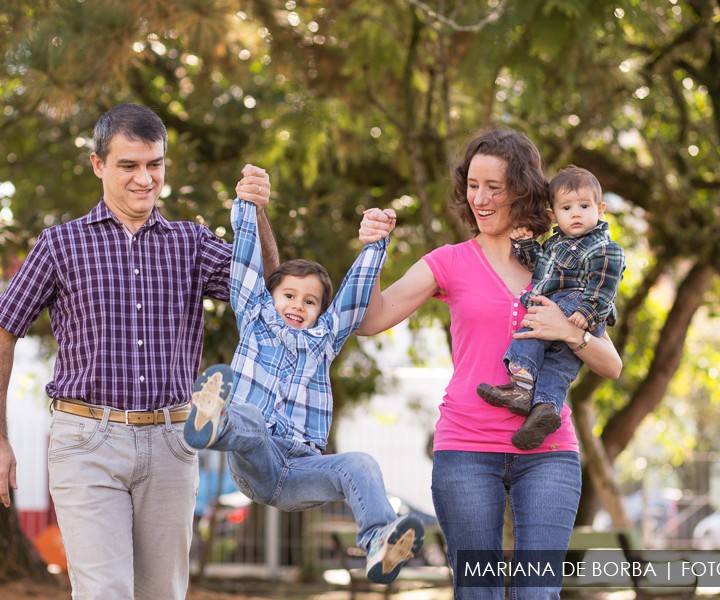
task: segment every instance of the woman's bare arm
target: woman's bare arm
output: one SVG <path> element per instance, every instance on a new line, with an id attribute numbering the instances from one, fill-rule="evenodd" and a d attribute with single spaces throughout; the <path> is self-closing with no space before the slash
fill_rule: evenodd
<path id="1" fill-rule="evenodd" d="M 424 260 L 419 260 L 398 280 L 385 290 L 381 291 L 379 282 L 376 282 L 367 312 L 357 334 L 366 336 L 376 334 L 386 330 L 401 322 L 417 310 L 420 306 L 437 292 L 439 288 L 430 268 Z"/>
<path id="2" fill-rule="evenodd" d="M 536 306 L 531 306 L 522 322 L 522 327 L 529 327 L 533 331 L 517 333 L 513 336 L 517 339 L 532 338 L 547 340 L 560 340 L 565 342 L 572 348 L 576 348 L 582 345 L 584 330 L 576 326 L 566 317 L 555 303 L 543 296 L 537 296 L 532 299 L 542 303 Z M 594 372 L 602 377 L 615 380 L 619 377 L 622 369 L 622 361 L 609 336 L 605 332 L 601 338 L 593 337 L 584 348 L 576 352 L 577 356 Z"/>

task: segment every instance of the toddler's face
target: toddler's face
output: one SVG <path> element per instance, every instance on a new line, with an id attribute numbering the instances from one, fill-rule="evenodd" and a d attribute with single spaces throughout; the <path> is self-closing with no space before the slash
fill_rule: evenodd
<path id="1" fill-rule="evenodd" d="M 589 188 L 581 188 L 577 191 L 565 190 L 559 190 L 553 199 L 553 213 L 560 229 L 564 234 L 572 236 L 579 236 L 594 228 L 603 217 L 606 204 L 599 199 L 595 197 L 595 193 Z"/>
<path id="2" fill-rule="evenodd" d="M 275 308 L 282 317 L 286 324 L 297 329 L 303 329 L 313 327 L 319 319 L 324 288 L 319 277 L 315 275 L 310 275 L 303 277 L 297 277 L 287 274 L 280 282 L 272 293 Z"/>

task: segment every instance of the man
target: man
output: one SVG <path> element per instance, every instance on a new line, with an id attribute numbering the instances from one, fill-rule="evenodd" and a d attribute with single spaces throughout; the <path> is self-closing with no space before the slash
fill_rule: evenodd
<path id="1" fill-rule="evenodd" d="M 0 503 L 10 506 L 9 487 L 16 488 L 16 460 L 7 439 L 6 399 L 16 340 L 24 335 L 43 309 L 48 308 L 58 350 L 53 379 L 46 387 L 53 413 L 49 453 L 50 487 L 67 555 L 74 599 L 184 600 L 188 582 L 193 509 L 198 486 L 197 453 L 183 441 L 183 427 L 202 352 L 203 296 L 228 301 L 231 247 L 198 223 L 165 221 L 155 206 L 164 184 L 167 130 L 153 110 L 128 103 L 109 110 L 96 123 L 91 160 L 95 174 L 102 182 L 103 198 L 85 217 L 42 231 L 37 243 L 0 299 Z M 264 207 L 270 196 L 269 178 L 263 169 L 246 165 L 242 172 L 254 183 L 257 206 Z M 277 249 L 264 210 L 258 208 L 267 271 L 278 265 Z"/>

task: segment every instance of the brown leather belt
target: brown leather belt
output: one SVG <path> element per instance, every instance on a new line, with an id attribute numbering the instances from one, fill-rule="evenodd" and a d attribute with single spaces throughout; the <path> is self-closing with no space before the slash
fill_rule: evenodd
<path id="1" fill-rule="evenodd" d="M 110 409 L 109 421 L 138 426 L 165 424 L 165 414 L 162 410 L 146 411 L 141 411 Z M 104 415 L 104 407 L 93 405 L 72 400 L 54 399 L 52 405 L 55 410 L 66 413 L 98 420 L 102 420 Z M 189 404 L 169 408 L 170 423 L 186 422 L 190 412 Z"/>

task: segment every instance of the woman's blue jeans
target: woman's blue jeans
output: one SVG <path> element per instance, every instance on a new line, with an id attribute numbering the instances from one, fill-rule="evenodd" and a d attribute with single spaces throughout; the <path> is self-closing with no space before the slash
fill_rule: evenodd
<path id="1" fill-rule="evenodd" d="M 581 489 L 581 468 L 578 454 L 574 452 L 562 452 L 522 454 L 458 451 L 436 451 L 434 455 L 432 493 L 436 512 L 448 546 L 448 559 L 455 574 L 458 551 L 503 550 L 503 528 L 507 495 L 510 500 L 515 551 L 531 550 L 535 551 L 566 550 L 575 520 Z M 504 587 L 459 587 L 454 576 L 455 599 L 503 599 L 505 595 Z M 524 600 L 559 599 L 560 587 L 537 588 L 513 586 L 511 581 L 510 597 Z"/>

